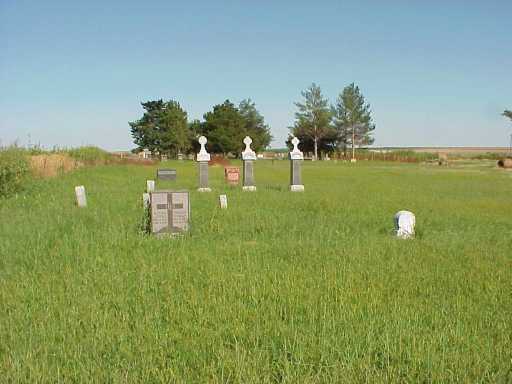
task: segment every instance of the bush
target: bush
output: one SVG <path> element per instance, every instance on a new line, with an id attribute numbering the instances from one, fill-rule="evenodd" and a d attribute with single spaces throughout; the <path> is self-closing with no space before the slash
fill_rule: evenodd
<path id="1" fill-rule="evenodd" d="M 20 191 L 23 187 L 23 183 L 28 177 L 30 173 L 29 163 L 26 151 L 16 147 L 9 147 L 11 148 L 0 149 L 0 197 L 4 197 Z"/>
<path id="2" fill-rule="evenodd" d="M 87 165 L 93 165 L 106 164 L 112 161 L 112 156 L 107 152 L 97 147 L 91 146 L 86 146 L 68 150 L 67 153 L 70 157 Z"/>

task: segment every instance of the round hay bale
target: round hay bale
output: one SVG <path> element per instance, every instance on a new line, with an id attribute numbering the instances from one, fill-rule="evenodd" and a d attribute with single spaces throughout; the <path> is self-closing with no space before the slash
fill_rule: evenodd
<path id="1" fill-rule="evenodd" d="M 500 159 L 497 163 L 498 166 L 502 168 L 508 168 L 508 169 L 512 168 L 512 158 L 506 158 L 504 159 Z"/>

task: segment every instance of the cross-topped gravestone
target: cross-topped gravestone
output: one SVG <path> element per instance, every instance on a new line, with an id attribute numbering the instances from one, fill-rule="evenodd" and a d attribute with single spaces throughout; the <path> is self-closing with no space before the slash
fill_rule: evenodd
<path id="1" fill-rule="evenodd" d="M 293 137 L 291 142 L 293 146 L 293 150 L 289 153 L 290 163 L 290 191 L 295 192 L 300 192 L 304 191 L 304 185 L 302 184 L 301 171 L 301 165 L 304 158 L 303 153 L 299 150 L 298 145 L 300 142 L 297 137 Z"/>
<path id="2" fill-rule="evenodd" d="M 197 159 L 199 170 L 199 185 L 198 192 L 209 192 L 212 190 L 209 188 L 208 177 L 208 163 L 210 160 L 210 154 L 206 150 L 205 146 L 207 142 L 207 138 L 204 136 L 200 136 L 198 140 L 201 147 L 199 152 L 197 155 Z"/>
<path id="3" fill-rule="evenodd" d="M 252 140 L 248 135 L 242 140 L 246 147 L 242 153 L 243 167 L 243 191 L 256 191 L 256 186 L 253 184 L 255 183 L 254 178 L 254 161 L 256 160 L 256 156 L 255 152 L 251 149 L 250 145 L 252 144 Z"/>

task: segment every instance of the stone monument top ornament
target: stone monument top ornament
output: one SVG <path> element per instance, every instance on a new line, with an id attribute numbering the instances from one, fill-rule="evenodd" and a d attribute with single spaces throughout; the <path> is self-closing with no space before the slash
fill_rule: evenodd
<path id="1" fill-rule="evenodd" d="M 303 152 L 300 151 L 298 147 L 298 145 L 300 142 L 298 138 L 297 137 L 293 137 L 293 138 L 291 141 L 293 148 L 291 152 L 289 153 L 290 157 L 290 160 L 302 160 L 304 159 Z"/>
<path id="2" fill-rule="evenodd" d="M 207 138 L 204 136 L 200 136 L 198 140 L 198 141 L 201 146 L 199 153 L 197 155 L 197 161 L 199 162 L 206 161 L 210 161 L 210 155 L 206 150 L 205 146 L 207 142 Z"/>
<path id="3" fill-rule="evenodd" d="M 246 146 L 244 151 L 242 153 L 242 160 L 256 160 L 256 155 L 254 151 L 250 148 L 250 146 L 252 143 L 252 139 L 248 136 L 246 136 L 243 141 L 243 142 L 245 145 Z"/>

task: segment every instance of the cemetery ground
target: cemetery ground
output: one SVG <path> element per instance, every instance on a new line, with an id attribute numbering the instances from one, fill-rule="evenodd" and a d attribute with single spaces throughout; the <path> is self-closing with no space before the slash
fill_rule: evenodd
<path id="1" fill-rule="evenodd" d="M 255 173 L 257 192 L 242 192 L 240 187 L 228 187 L 223 180 L 223 168 L 210 167 L 211 193 L 197 193 L 197 165 L 193 162 L 169 162 L 163 166 L 178 169 L 176 182 L 157 181 L 157 188 L 190 189 L 191 207 L 191 233 L 177 239 L 158 239 L 141 233 L 143 214 L 141 195 L 148 179 L 155 179 L 156 166 L 115 165 L 83 168 L 57 178 L 34 182 L 16 197 L 0 201 L 0 382 L 283 382 L 512 382 L 512 173 L 495 169 L 495 163 L 444 167 L 414 164 L 305 162 L 303 168 L 304 193 L 288 192 L 289 161 L 256 161 Z M 393 215 L 402 208 L 416 213 L 417 234 L 414 240 L 397 240 L 393 235 Z M 88 208 L 75 207 L 74 186 L 86 186 Z M 228 209 L 222 211 L 218 205 L 219 193 L 228 195 Z"/>

